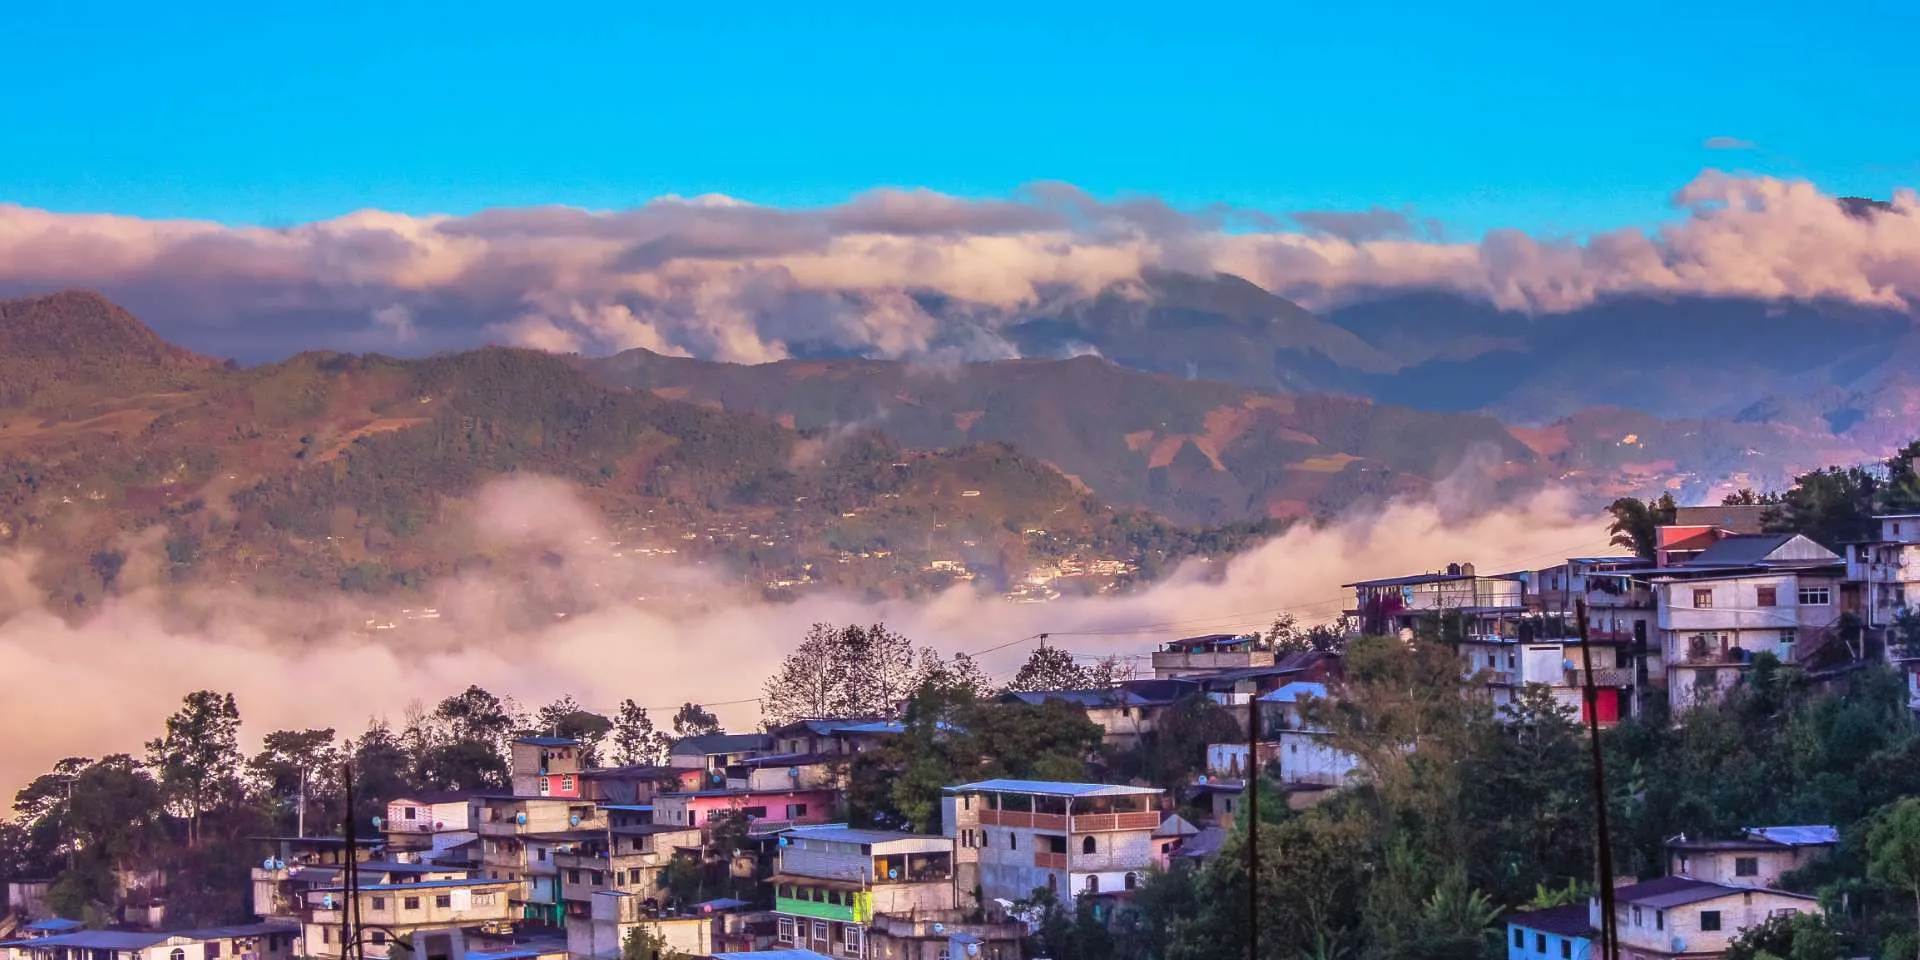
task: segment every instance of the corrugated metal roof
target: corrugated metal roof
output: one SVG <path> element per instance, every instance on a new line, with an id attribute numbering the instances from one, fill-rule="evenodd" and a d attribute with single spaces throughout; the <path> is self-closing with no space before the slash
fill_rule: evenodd
<path id="1" fill-rule="evenodd" d="M 1508 918 L 1509 926 L 1575 938 L 1591 938 L 1595 932 L 1591 926 L 1588 904 L 1582 903 L 1538 910 L 1515 913 Z"/>
<path id="2" fill-rule="evenodd" d="M 709 755 L 726 754 L 770 749 L 773 739 L 769 734 L 730 734 L 722 733 L 684 738 L 672 744 L 669 753 L 682 755 L 695 754 Z"/>
<path id="3" fill-rule="evenodd" d="M 1328 699 L 1328 690 L 1324 683 L 1305 681 L 1293 681 L 1258 698 L 1263 702 L 1294 703 L 1306 697 L 1321 699 Z"/>
<path id="4" fill-rule="evenodd" d="M 920 834 L 872 829 L 852 828 L 845 824 L 825 824 L 819 825 L 793 827 L 783 832 L 791 836 L 829 841 L 874 844 L 914 840 L 948 840 L 944 835 Z"/>
<path id="5" fill-rule="evenodd" d="M 571 747 L 580 745 L 580 740 L 562 737 L 533 735 L 514 738 L 513 743 L 547 747 Z"/>
<path id="6" fill-rule="evenodd" d="M 1840 837 L 1836 827 L 1829 825 L 1795 825 L 1752 828 L 1746 828 L 1746 833 L 1772 842 L 1790 846 L 1829 845 L 1839 844 Z"/>
<path id="7" fill-rule="evenodd" d="M 832 960 L 824 955 L 810 950 L 795 948 L 791 949 L 770 950 L 746 952 L 719 952 L 711 955 L 714 960 Z"/>
<path id="8" fill-rule="evenodd" d="M 1162 789 L 1119 785 L 1010 779 L 1000 778 L 944 788 L 947 793 L 974 792 L 991 792 L 1018 793 L 1070 797 L 1157 795 L 1163 793 Z"/>

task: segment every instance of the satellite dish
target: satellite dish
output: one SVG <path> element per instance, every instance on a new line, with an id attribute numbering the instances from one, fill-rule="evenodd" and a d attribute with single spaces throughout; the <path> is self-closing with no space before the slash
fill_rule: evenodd
<path id="1" fill-rule="evenodd" d="M 800 771 L 798 767 L 790 767 L 788 771 L 788 775 L 790 779 L 797 780 L 800 778 Z"/>
<path id="2" fill-rule="evenodd" d="M 789 838 L 785 836 L 779 837 L 777 842 L 780 847 L 785 847 L 789 845 Z"/>
<path id="3" fill-rule="evenodd" d="M 932 931 L 937 934 L 944 933 L 944 924 L 937 922 L 932 924 Z"/>
<path id="4" fill-rule="evenodd" d="M 524 812 L 516 814 L 515 821 L 516 825 L 524 826 L 527 822 L 527 815 Z"/>
<path id="5" fill-rule="evenodd" d="M 1203 774 L 1197 777 L 1197 782 L 1199 785 L 1203 785 L 1207 784 L 1208 780 L 1207 776 Z"/>
<path id="6" fill-rule="evenodd" d="M 897 879 L 899 874 L 897 868 L 890 868 L 888 872 L 888 879 Z"/>
<path id="7" fill-rule="evenodd" d="M 976 942 L 967 944 L 966 951 L 969 956 L 979 956 L 980 944 Z"/>
<path id="8" fill-rule="evenodd" d="M 272 858 L 268 858 L 262 863 L 262 868 L 266 870 L 271 871 L 275 869 L 275 860 Z"/>
<path id="9" fill-rule="evenodd" d="M 374 816 L 371 820 L 372 824 L 376 829 L 382 827 L 384 822 L 383 818 L 379 816 Z"/>
<path id="10" fill-rule="evenodd" d="M 335 906 L 333 894 L 327 894 L 323 896 L 323 909 L 331 910 Z"/>
<path id="11" fill-rule="evenodd" d="M 570 825 L 577 827 L 581 822 L 581 817 L 577 813 L 570 816 L 569 821 Z"/>

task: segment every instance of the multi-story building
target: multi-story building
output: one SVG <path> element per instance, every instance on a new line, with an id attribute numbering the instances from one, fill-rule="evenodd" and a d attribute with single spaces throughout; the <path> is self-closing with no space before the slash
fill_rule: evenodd
<path id="1" fill-rule="evenodd" d="M 1665 877 L 1615 889 L 1613 893 L 1620 954 L 1626 960 L 1706 960 L 1723 956 L 1734 938 L 1744 929 L 1765 922 L 1769 917 L 1818 910 L 1817 899 L 1765 888 L 1729 886 L 1682 877 Z M 1603 910 L 1597 896 L 1589 901 L 1589 926 L 1598 930 Z"/>
<path id="2" fill-rule="evenodd" d="M 639 905 L 666 900 L 661 876 L 676 853 L 698 856 L 703 843 L 699 828 L 668 824 L 611 826 L 604 835 L 581 840 L 573 849 L 555 854 L 554 861 L 569 926 L 577 919 L 591 918 L 595 894 L 610 891 L 631 894 Z"/>
<path id="3" fill-rule="evenodd" d="M 1462 611 L 1470 609 L 1524 609 L 1524 575 L 1516 573 L 1487 576 L 1478 575 L 1472 563 L 1457 563 L 1440 572 L 1357 582 L 1343 585 L 1356 590 L 1356 606 L 1347 613 L 1358 618 L 1360 631 L 1369 634 L 1390 634 L 1414 627 L 1423 617 L 1445 611 Z"/>
<path id="4" fill-rule="evenodd" d="M 1272 666 L 1276 660 L 1274 650 L 1265 647 L 1259 634 L 1217 634 L 1169 641 L 1151 655 L 1155 679 L 1174 679 L 1225 670 L 1255 668 Z"/>
<path id="5" fill-rule="evenodd" d="M 962 889 L 980 889 L 985 898 L 1014 901 L 1029 897 L 1037 889 L 1048 889 L 1064 901 L 1086 894 L 1132 890 L 1154 858 L 1152 836 L 1164 818 L 1158 806 L 1165 792 L 1159 789 L 1118 785 L 999 779 L 948 787 L 943 798 L 943 831 L 955 841 L 957 882 Z"/>
<path id="6" fill-rule="evenodd" d="M 1359 765 L 1357 757 L 1328 745 L 1330 731 L 1314 706 L 1329 703 L 1329 691 L 1324 684 L 1299 680 L 1261 698 L 1263 735 L 1273 743 L 1273 758 L 1279 769 L 1279 778 L 1282 785 L 1343 786 Z"/>
<path id="7" fill-rule="evenodd" d="M 1782 875 L 1805 866 L 1834 848 L 1839 842 L 1838 830 L 1826 825 L 1747 828 L 1739 838 L 1728 840 L 1689 839 L 1683 835 L 1666 843 L 1670 875 L 1734 886 L 1775 887 Z"/>
<path id="8" fill-rule="evenodd" d="M 251 869 L 253 913 L 263 920 L 291 920 L 295 915 L 306 891 L 331 886 L 338 883 L 349 854 L 349 847 L 342 837 L 283 837 L 265 839 L 267 855 L 260 864 Z M 370 845 L 353 850 L 354 859 L 363 863 L 371 860 L 377 853 L 377 846 Z"/>
<path id="9" fill-rule="evenodd" d="M 1730 686 L 1758 653 L 1769 653 L 1788 663 L 1804 661 L 1809 651 L 1835 641 L 1843 608 L 1844 559 L 1802 535 L 1790 534 L 1752 535 L 1737 534 L 1720 538 L 1690 561 L 1650 572 L 1658 606 L 1658 622 L 1670 704 L 1679 711 Z"/>
<path id="10" fill-rule="evenodd" d="M 686 957 L 709 957 L 714 955 L 722 929 L 723 916 L 711 913 L 673 914 L 660 910 L 657 905 L 637 894 L 620 890 L 600 890 L 589 896 L 585 914 L 567 925 L 567 953 L 575 960 L 615 960 L 621 956 L 628 938 L 636 928 L 643 928 L 662 942 L 667 950 Z"/>
<path id="11" fill-rule="evenodd" d="M 484 795 L 470 799 L 470 821 L 479 837 L 481 860 L 479 872 L 488 879 L 513 882 L 512 893 L 518 916 L 550 923 L 563 923 L 564 909 L 553 857 L 605 833 L 607 821 L 594 803 L 570 798 Z"/>
<path id="12" fill-rule="evenodd" d="M 514 795 L 527 797 L 583 798 L 582 775 L 586 768 L 582 747 L 579 741 L 571 738 L 540 736 L 523 736 L 510 741 L 511 790 Z"/>
<path id="13" fill-rule="evenodd" d="M 1920 605 L 1920 514 L 1880 515 L 1874 518 L 1878 529 L 1875 539 L 1847 545 L 1847 577 L 1863 587 L 1861 618 L 1865 628 L 1885 639 L 1901 613 Z"/>
<path id="14" fill-rule="evenodd" d="M 366 958 L 387 958 L 394 940 L 422 930 L 459 926 L 504 924 L 513 917 L 512 882 L 487 879 L 468 879 L 362 884 L 356 888 L 358 933 Z M 337 958 L 343 956 L 342 923 L 347 894 L 343 887 L 307 891 L 300 921 L 302 938 L 298 956 L 310 958 Z"/>
<path id="15" fill-rule="evenodd" d="M 772 752 L 773 738 L 766 734 L 733 734 L 720 733 L 685 738 L 672 744 L 669 751 L 669 766 L 678 769 L 703 771 L 707 779 L 706 785 L 713 788 L 724 784 L 726 768 L 749 758 Z"/>
<path id="16" fill-rule="evenodd" d="M 842 824 L 797 828 L 782 833 L 772 882 L 777 923 L 776 941 L 783 946 L 807 948 L 834 957 L 862 960 L 868 955 L 868 928 L 877 915 L 951 914 L 955 911 L 954 842 L 950 837 L 851 829 Z"/>

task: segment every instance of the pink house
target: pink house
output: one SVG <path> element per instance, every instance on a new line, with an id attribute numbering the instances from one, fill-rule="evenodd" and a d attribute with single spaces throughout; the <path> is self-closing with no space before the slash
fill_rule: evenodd
<path id="1" fill-rule="evenodd" d="M 656 795 L 653 802 L 655 823 L 696 826 L 705 831 L 716 817 L 732 811 L 743 813 L 755 827 L 768 828 L 831 822 L 836 795 L 832 789 L 797 789 L 791 790 L 726 791 L 718 790 L 666 793 Z"/>

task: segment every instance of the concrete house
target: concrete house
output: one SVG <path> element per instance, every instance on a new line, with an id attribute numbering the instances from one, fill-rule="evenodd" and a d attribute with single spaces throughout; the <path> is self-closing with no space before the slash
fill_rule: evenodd
<path id="1" fill-rule="evenodd" d="M 396 798 L 388 803 L 381 825 L 389 850 L 418 854 L 425 859 L 436 859 L 445 852 L 477 839 L 469 820 L 471 812 L 470 800 L 476 791 L 430 791 Z"/>
<path id="2" fill-rule="evenodd" d="M 1730 886 L 1682 877 L 1665 877 L 1615 889 L 1614 898 L 1621 957 L 1625 960 L 1670 960 L 1720 957 L 1742 930 L 1766 921 L 1769 917 L 1818 910 L 1817 899 L 1763 888 Z M 1589 902 L 1589 925 L 1598 930 L 1602 908 L 1597 896 Z"/>
<path id="3" fill-rule="evenodd" d="M 766 734 L 730 734 L 722 733 L 685 738 L 674 743 L 670 748 L 668 765 L 677 769 L 703 771 L 707 778 L 707 787 L 724 785 L 726 768 L 752 757 L 773 752 L 773 738 Z"/>
<path id="4" fill-rule="evenodd" d="M 1774 888 L 1782 875 L 1805 866 L 1839 844 L 1839 832 L 1830 825 L 1747 828 L 1741 837 L 1729 840 L 1707 840 L 1678 837 L 1665 844 L 1670 875 L 1735 886 Z"/>
<path id="5" fill-rule="evenodd" d="M 569 957 L 587 960 L 615 960 L 621 956 L 627 939 L 635 928 L 644 928 L 663 941 L 667 949 L 691 957 L 713 956 L 720 938 L 723 918 L 720 914 L 695 912 L 679 914 L 665 913 L 638 894 L 621 890 L 598 890 L 589 897 L 584 915 L 567 923 L 566 949 Z"/>
<path id="6" fill-rule="evenodd" d="M 630 894 L 642 905 L 652 900 L 655 906 L 667 897 L 660 881 L 666 867 L 677 853 L 698 854 L 702 846 L 701 830 L 682 825 L 652 824 L 609 827 L 605 835 L 581 840 L 578 844 L 553 856 L 569 927 L 577 919 L 591 918 L 595 895 L 607 891 Z"/>
<path id="7" fill-rule="evenodd" d="M 582 774 L 586 768 L 580 741 L 568 738 L 539 736 L 522 736 L 510 741 L 511 790 L 517 796 L 583 798 Z"/>
<path id="8" fill-rule="evenodd" d="M 604 834 L 608 825 L 595 803 L 572 798 L 485 795 L 470 799 L 470 821 L 479 837 L 481 860 L 479 873 L 489 880 L 510 881 L 517 916 L 557 924 L 563 920 L 563 902 L 553 856 Z"/>
<path id="9" fill-rule="evenodd" d="M 1155 679 L 1175 679 L 1224 670 L 1254 668 L 1272 666 L 1276 660 L 1274 651 L 1264 647 L 1263 638 L 1257 634 L 1217 634 L 1169 641 L 1151 655 Z"/>
<path id="10" fill-rule="evenodd" d="M 288 960 L 297 955 L 298 924 L 286 922 L 270 922 L 246 925 L 165 932 L 142 932 L 111 930 L 75 930 L 4 943 L 8 956 L 17 960 L 226 960 Z"/>
<path id="11" fill-rule="evenodd" d="M 1088 719 L 1102 728 L 1105 743 L 1120 746 L 1132 745 L 1154 730 L 1160 714 L 1189 697 L 1203 695 L 1204 689 L 1195 679 L 1137 680 L 1124 681 L 1110 688 L 1086 690 L 1030 691 L 1009 691 L 1001 695 L 1002 702 L 1018 702 L 1037 705 L 1052 701 L 1071 703 L 1083 709 Z"/>
<path id="12" fill-rule="evenodd" d="M 943 831 L 956 842 L 956 883 L 963 889 L 979 888 L 987 899 L 1019 900 L 1044 887 L 1066 902 L 1083 895 L 1133 890 L 1153 861 L 1153 834 L 1164 819 L 1158 807 L 1165 791 L 1155 788 L 1063 782 L 997 779 L 946 788 L 943 803 Z"/>
<path id="13" fill-rule="evenodd" d="M 1845 564 L 1842 558 L 1804 536 L 1794 534 L 1736 535 L 1722 537 L 1686 563 L 1649 571 L 1658 604 L 1658 622 L 1670 704 L 1678 711 L 1716 695 L 1734 683 L 1756 654 L 1769 652 L 1788 664 L 1805 661 L 1809 652 L 1833 641 L 1841 618 Z"/>
<path id="14" fill-rule="evenodd" d="M 1591 926 L 1589 905 L 1576 904 L 1566 906 L 1516 913 L 1507 918 L 1506 957 L 1510 960 L 1600 960 L 1590 952 L 1599 932 Z"/>
<path id="15" fill-rule="evenodd" d="M 362 884 L 356 891 L 359 921 L 366 926 L 365 956 L 384 959 L 391 949 L 390 936 L 406 936 L 423 929 L 500 923 L 513 917 L 512 882 L 484 879 Z M 343 887 L 307 892 L 301 916 L 302 940 L 297 955 L 314 958 L 335 958 L 343 956 L 340 934 L 346 894 Z"/>
<path id="16" fill-rule="evenodd" d="M 1472 563 L 1456 563 L 1439 572 L 1356 582 L 1343 585 L 1355 590 L 1355 606 L 1346 613 L 1358 618 L 1362 632 L 1370 634 L 1393 634 L 1412 627 L 1422 617 L 1432 613 L 1480 608 L 1523 608 L 1524 582 L 1520 574 L 1478 575 Z"/>

